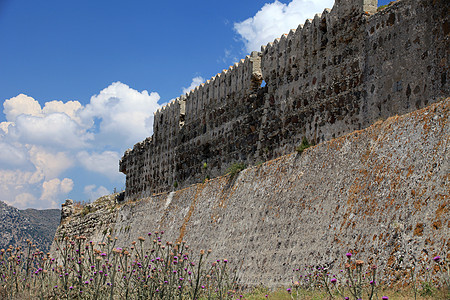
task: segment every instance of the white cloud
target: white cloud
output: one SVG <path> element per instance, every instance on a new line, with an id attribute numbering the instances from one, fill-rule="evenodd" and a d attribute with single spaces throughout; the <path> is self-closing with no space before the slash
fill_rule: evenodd
<path id="1" fill-rule="evenodd" d="M 38 170 L 41 170 L 43 174 L 46 179 L 52 179 L 57 177 L 63 172 L 73 166 L 74 162 L 72 158 L 68 154 L 64 152 L 59 152 L 53 153 L 42 148 L 37 146 L 32 146 L 29 152 L 30 156 L 30 160 Z"/>
<path id="2" fill-rule="evenodd" d="M 19 169 L 9 170 L 2 169 L 0 172 L 0 200 L 4 201 L 9 204 L 19 208 L 33 207 L 45 208 L 45 204 L 41 207 L 40 203 L 36 203 L 36 197 L 32 198 L 25 195 L 29 194 L 32 195 L 39 194 L 39 187 L 44 177 L 42 173 L 38 171 L 23 171 Z"/>
<path id="3" fill-rule="evenodd" d="M 33 98 L 23 94 L 19 94 L 18 96 L 5 100 L 4 105 L 3 103 L 4 109 L 3 111 L 7 120 L 10 122 L 14 122 L 18 116 L 24 114 L 33 116 L 37 116 L 41 114 L 41 107 L 39 103 Z"/>
<path id="4" fill-rule="evenodd" d="M 49 204 L 48 207 L 57 207 L 58 203 L 62 202 L 61 199 L 65 196 L 72 190 L 74 185 L 72 179 L 66 178 L 62 180 L 56 178 L 49 181 L 45 181 L 42 185 L 42 192 L 40 200 L 45 202 Z"/>
<path id="5" fill-rule="evenodd" d="M 92 184 L 94 185 L 91 185 L 85 186 L 84 191 L 90 201 L 93 201 L 101 197 L 110 193 L 108 189 L 107 189 L 103 186 L 99 186 L 96 190 L 96 185 Z"/>
<path id="6" fill-rule="evenodd" d="M 81 113 L 84 122 L 90 127 L 94 126 L 94 121 L 99 119 L 99 126 L 95 135 L 95 142 L 104 145 L 106 144 L 121 148 L 126 148 L 138 142 L 152 134 L 153 118 L 153 113 L 161 106 L 157 103 L 160 98 L 159 94 L 154 92 L 149 94 L 146 90 L 139 92 L 120 82 L 115 82 L 103 90 L 98 95 L 92 96 L 90 102 Z"/>
<path id="7" fill-rule="evenodd" d="M 17 169 L 15 170 L 0 170 L 0 191 L 3 197 L 3 192 L 5 191 L 1 189 L 7 186 L 13 186 L 19 188 L 24 185 L 29 184 L 33 184 L 38 183 L 44 179 L 42 172 L 36 171 L 30 172 L 32 171 L 22 171 Z"/>
<path id="8" fill-rule="evenodd" d="M 61 101 L 55 101 L 57 100 L 53 101 L 47 102 L 42 110 L 43 114 L 48 115 L 54 113 L 64 113 L 69 117 L 76 122 L 80 124 L 81 122 L 79 115 L 78 117 L 78 112 L 82 110 L 82 106 L 80 102 L 76 101 L 69 101 L 65 103 Z"/>
<path id="9" fill-rule="evenodd" d="M 13 122 L 1 122 L 0 125 L 0 137 L 6 135 L 4 134 L 8 134 L 8 130 L 9 126 L 13 124 Z"/>
<path id="10" fill-rule="evenodd" d="M 335 0 L 293 0 L 287 5 L 276 0 L 275 2 L 265 4 L 254 16 L 243 21 L 234 24 L 234 29 L 241 37 L 244 42 L 245 46 L 247 52 L 255 51 L 259 51 L 261 46 L 273 41 L 275 38 L 279 38 L 283 33 L 287 33 L 292 29 L 296 29 L 299 24 L 303 24 L 307 18 L 312 18 L 317 13 L 322 13 L 325 8 L 332 8 Z"/>
<path id="11" fill-rule="evenodd" d="M 118 164 L 123 151 L 152 134 L 153 114 L 160 106 L 157 102 L 160 98 L 157 93 L 150 93 L 145 90 L 140 92 L 120 82 L 115 82 L 90 99 L 90 103 L 84 106 L 79 101 L 50 101 L 41 105 L 38 101 L 29 96 L 22 94 L 4 101 L 3 106 L 6 121 L 0 123 L 0 199 L 21 208 L 31 207 L 42 208 L 57 207 L 72 190 L 75 182 L 93 173 L 101 174 L 98 181 L 107 180 L 115 185 L 123 185 L 124 176 L 118 172 Z M 91 195 L 97 195 L 108 192 L 106 188 L 99 185 L 90 191 Z M 70 178 L 64 178 L 67 172 L 71 172 Z"/>
<path id="12" fill-rule="evenodd" d="M 199 76 L 192 78 L 192 82 L 190 86 L 186 88 L 185 87 L 182 89 L 183 93 L 184 94 L 188 93 L 193 89 L 198 86 L 202 83 L 206 81 L 205 80 L 203 77 Z"/>
<path id="13" fill-rule="evenodd" d="M 0 141 L 0 169 L 22 168 L 28 168 L 32 165 L 28 163 L 28 152 L 26 148 L 21 145 L 13 144 Z"/>
<path id="14" fill-rule="evenodd" d="M 26 115 L 23 114 L 16 117 L 15 124 L 9 126 L 8 133 L 13 139 L 24 144 L 30 144 L 55 147 L 58 149 L 80 148 L 87 147 L 89 143 L 93 138 L 93 134 L 85 131 L 84 129 L 79 127 L 77 123 L 64 113 L 51 113 L 52 114 L 40 116 Z"/>
<path id="15" fill-rule="evenodd" d="M 99 173 L 104 175 L 112 180 L 123 176 L 119 172 L 118 167 L 119 161 L 121 157 L 119 153 L 112 151 L 105 151 L 101 153 L 89 153 L 86 151 L 82 151 L 77 154 L 77 158 L 81 165 L 86 169 L 93 172 Z"/>
<path id="16" fill-rule="evenodd" d="M 8 203 L 8 204 L 20 209 L 23 209 L 31 206 L 36 207 L 37 201 L 36 197 L 33 195 L 29 193 L 21 193 L 14 198 L 14 201 Z"/>

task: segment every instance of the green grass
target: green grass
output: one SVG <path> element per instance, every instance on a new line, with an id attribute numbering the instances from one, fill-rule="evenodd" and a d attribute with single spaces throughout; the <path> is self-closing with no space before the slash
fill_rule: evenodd
<path id="1" fill-rule="evenodd" d="M 240 163 L 235 163 L 230 166 L 225 173 L 230 174 L 231 179 L 232 178 L 237 175 L 240 171 L 244 170 L 247 166 L 246 164 L 239 162 Z"/>
<path id="2" fill-rule="evenodd" d="M 300 154 L 305 150 L 310 147 L 314 145 L 313 143 L 310 144 L 305 136 L 304 138 L 303 136 L 301 144 L 296 148 L 296 151 Z"/>
<path id="3" fill-rule="evenodd" d="M 294 290 L 290 293 L 286 292 L 287 288 L 280 288 L 273 291 L 263 287 L 259 287 L 248 293 L 243 293 L 241 299 L 250 300 L 263 300 L 267 299 L 276 300 L 289 300 L 296 299 L 309 300 L 330 299 L 328 293 L 323 289 L 299 289 L 298 291 Z M 379 291 L 377 296 L 373 299 L 381 299 L 382 296 L 388 296 L 390 300 L 407 300 L 414 299 L 414 294 L 412 288 L 403 288 L 401 289 L 387 288 Z M 434 288 L 434 292 L 428 295 L 417 295 L 417 300 L 447 299 L 444 289 L 438 289 Z M 335 294 L 333 299 L 343 299 Z M 236 299 L 240 299 L 237 296 Z M 365 296 L 363 299 L 367 299 Z"/>

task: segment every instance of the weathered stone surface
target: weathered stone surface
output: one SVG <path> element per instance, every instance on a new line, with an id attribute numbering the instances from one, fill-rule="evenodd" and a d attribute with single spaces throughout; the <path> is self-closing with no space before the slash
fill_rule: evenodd
<path id="1" fill-rule="evenodd" d="M 99 242 L 110 229 L 118 238 L 117 245 L 126 246 L 139 236 L 145 236 L 149 231 L 164 230 L 167 240 L 186 240 L 192 247 L 193 254 L 210 247 L 214 252 L 214 257 L 227 258 L 234 264 L 243 262 L 241 273 L 242 282 L 252 285 L 280 286 L 290 283 L 293 268 L 303 265 L 335 262 L 334 269 L 349 249 L 358 253 L 358 257 L 380 264 L 380 273 L 385 278 L 389 277 L 391 268 L 403 267 L 411 257 L 430 260 L 434 255 L 447 253 L 450 246 L 450 208 L 449 204 L 450 178 L 450 123 L 450 97 L 426 108 L 401 116 L 396 116 L 378 122 L 364 130 L 357 131 L 307 149 L 302 154 L 292 153 L 242 171 L 234 179 L 228 176 L 220 177 L 173 192 L 163 193 L 134 202 L 115 203 L 114 197 L 101 198 L 92 205 L 96 210 L 83 216 L 75 215 L 58 229 L 57 236 L 79 234 Z"/>
<path id="2" fill-rule="evenodd" d="M 126 199 L 136 199 L 182 187 L 224 174 L 227 168 L 234 162 L 242 162 L 252 165 L 292 152 L 304 136 L 317 143 L 368 127 L 378 119 L 413 111 L 449 95 L 448 71 L 449 49 L 449 0 L 400 0 L 375 14 L 376 0 L 338 0 L 331 11 L 327 10 L 271 43 L 215 76 L 210 80 L 164 107 L 155 114 L 153 136 L 138 144 L 124 154 L 119 169 L 126 174 Z M 261 79 L 266 82 L 266 87 L 260 87 Z"/>
<path id="3" fill-rule="evenodd" d="M 74 202 L 72 199 L 66 199 L 65 203 L 62 204 L 61 213 L 61 222 L 65 219 L 69 217 L 73 214 L 74 208 L 73 206 Z"/>
<path id="4" fill-rule="evenodd" d="M 104 196 L 98 199 L 93 203 L 88 204 L 84 206 L 74 206 L 73 201 L 69 199 L 62 205 L 61 222 L 55 235 L 55 241 L 61 241 L 64 237 L 83 236 L 88 236 L 97 241 L 102 241 L 110 233 L 108 230 L 112 224 L 116 221 L 116 217 L 120 195 L 121 194 L 111 194 L 113 195 Z M 52 253 L 56 253 L 57 244 L 53 242 L 51 249 Z"/>

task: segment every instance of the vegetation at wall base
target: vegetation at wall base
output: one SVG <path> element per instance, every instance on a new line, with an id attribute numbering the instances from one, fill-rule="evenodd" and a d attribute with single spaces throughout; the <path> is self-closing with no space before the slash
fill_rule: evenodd
<path id="1" fill-rule="evenodd" d="M 212 261 L 208 258 L 211 251 L 201 251 L 196 260 L 191 259 L 188 245 L 184 242 L 178 243 L 162 242 L 163 232 L 149 232 L 147 238 L 140 237 L 130 247 L 124 248 L 117 247 L 115 238 L 108 236 L 106 242 L 95 243 L 87 240 L 85 236 L 78 236 L 73 239 L 65 238 L 58 243 L 57 256 L 53 257 L 48 253 L 44 253 L 38 249 L 29 240 L 27 248 L 15 247 L 0 250 L 0 299 L 151 299 L 231 299 L 236 289 L 236 272 L 230 268 L 226 259 Z M 150 240 L 151 247 L 145 248 L 144 243 L 146 239 Z"/>
<path id="2" fill-rule="evenodd" d="M 328 265 L 320 266 L 310 265 L 293 269 L 293 278 L 291 286 L 272 291 L 264 287 L 250 289 L 239 285 L 237 275 L 238 271 L 227 259 L 209 260 L 210 250 L 200 252 L 196 259 L 192 259 L 189 246 L 184 242 L 174 243 L 162 241 L 163 232 L 148 232 L 147 238 L 140 237 L 127 248 L 121 248 L 116 245 L 117 239 L 108 236 L 105 242 L 95 243 L 82 236 L 78 236 L 73 239 L 65 237 L 57 245 L 57 252 L 55 257 L 41 251 L 28 240 L 28 246 L 24 248 L 11 246 L 0 250 L 0 299 L 7 299 L 200 299 L 245 299 L 249 300 L 266 299 L 380 299 L 384 300 L 425 299 L 450 299 L 449 262 L 437 255 L 429 262 L 432 268 L 427 268 L 429 281 L 418 282 L 416 276 L 410 276 L 408 284 L 397 287 L 390 282 L 378 282 L 378 267 L 353 258 L 353 253 L 347 253 L 342 270 L 334 275 Z"/>

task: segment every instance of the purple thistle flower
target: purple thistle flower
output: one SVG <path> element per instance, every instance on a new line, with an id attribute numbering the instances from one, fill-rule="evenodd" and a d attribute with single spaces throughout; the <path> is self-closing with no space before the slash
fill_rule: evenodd
<path id="1" fill-rule="evenodd" d="M 440 262 L 438 261 L 442 258 L 439 256 L 437 256 L 432 259 L 436 262 Z"/>
<path id="2" fill-rule="evenodd" d="M 70 286 L 69 289 L 72 290 L 73 288 L 73 286 Z"/>
<path id="3" fill-rule="evenodd" d="M 388 300 L 389 299 L 388 296 L 384 296 L 383 295 L 382 300 Z"/>
<path id="4" fill-rule="evenodd" d="M 288 293 L 291 293 L 291 289 L 289 287 L 287 290 Z"/>
<path id="5" fill-rule="evenodd" d="M 349 258 L 353 255 L 349 252 L 345 254 L 347 255 L 346 256 Z"/>
<path id="6" fill-rule="evenodd" d="M 332 278 L 331 280 L 331 284 L 332 282 L 333 284 L 337 282 L 337 279 L 336 278 Z"/>

